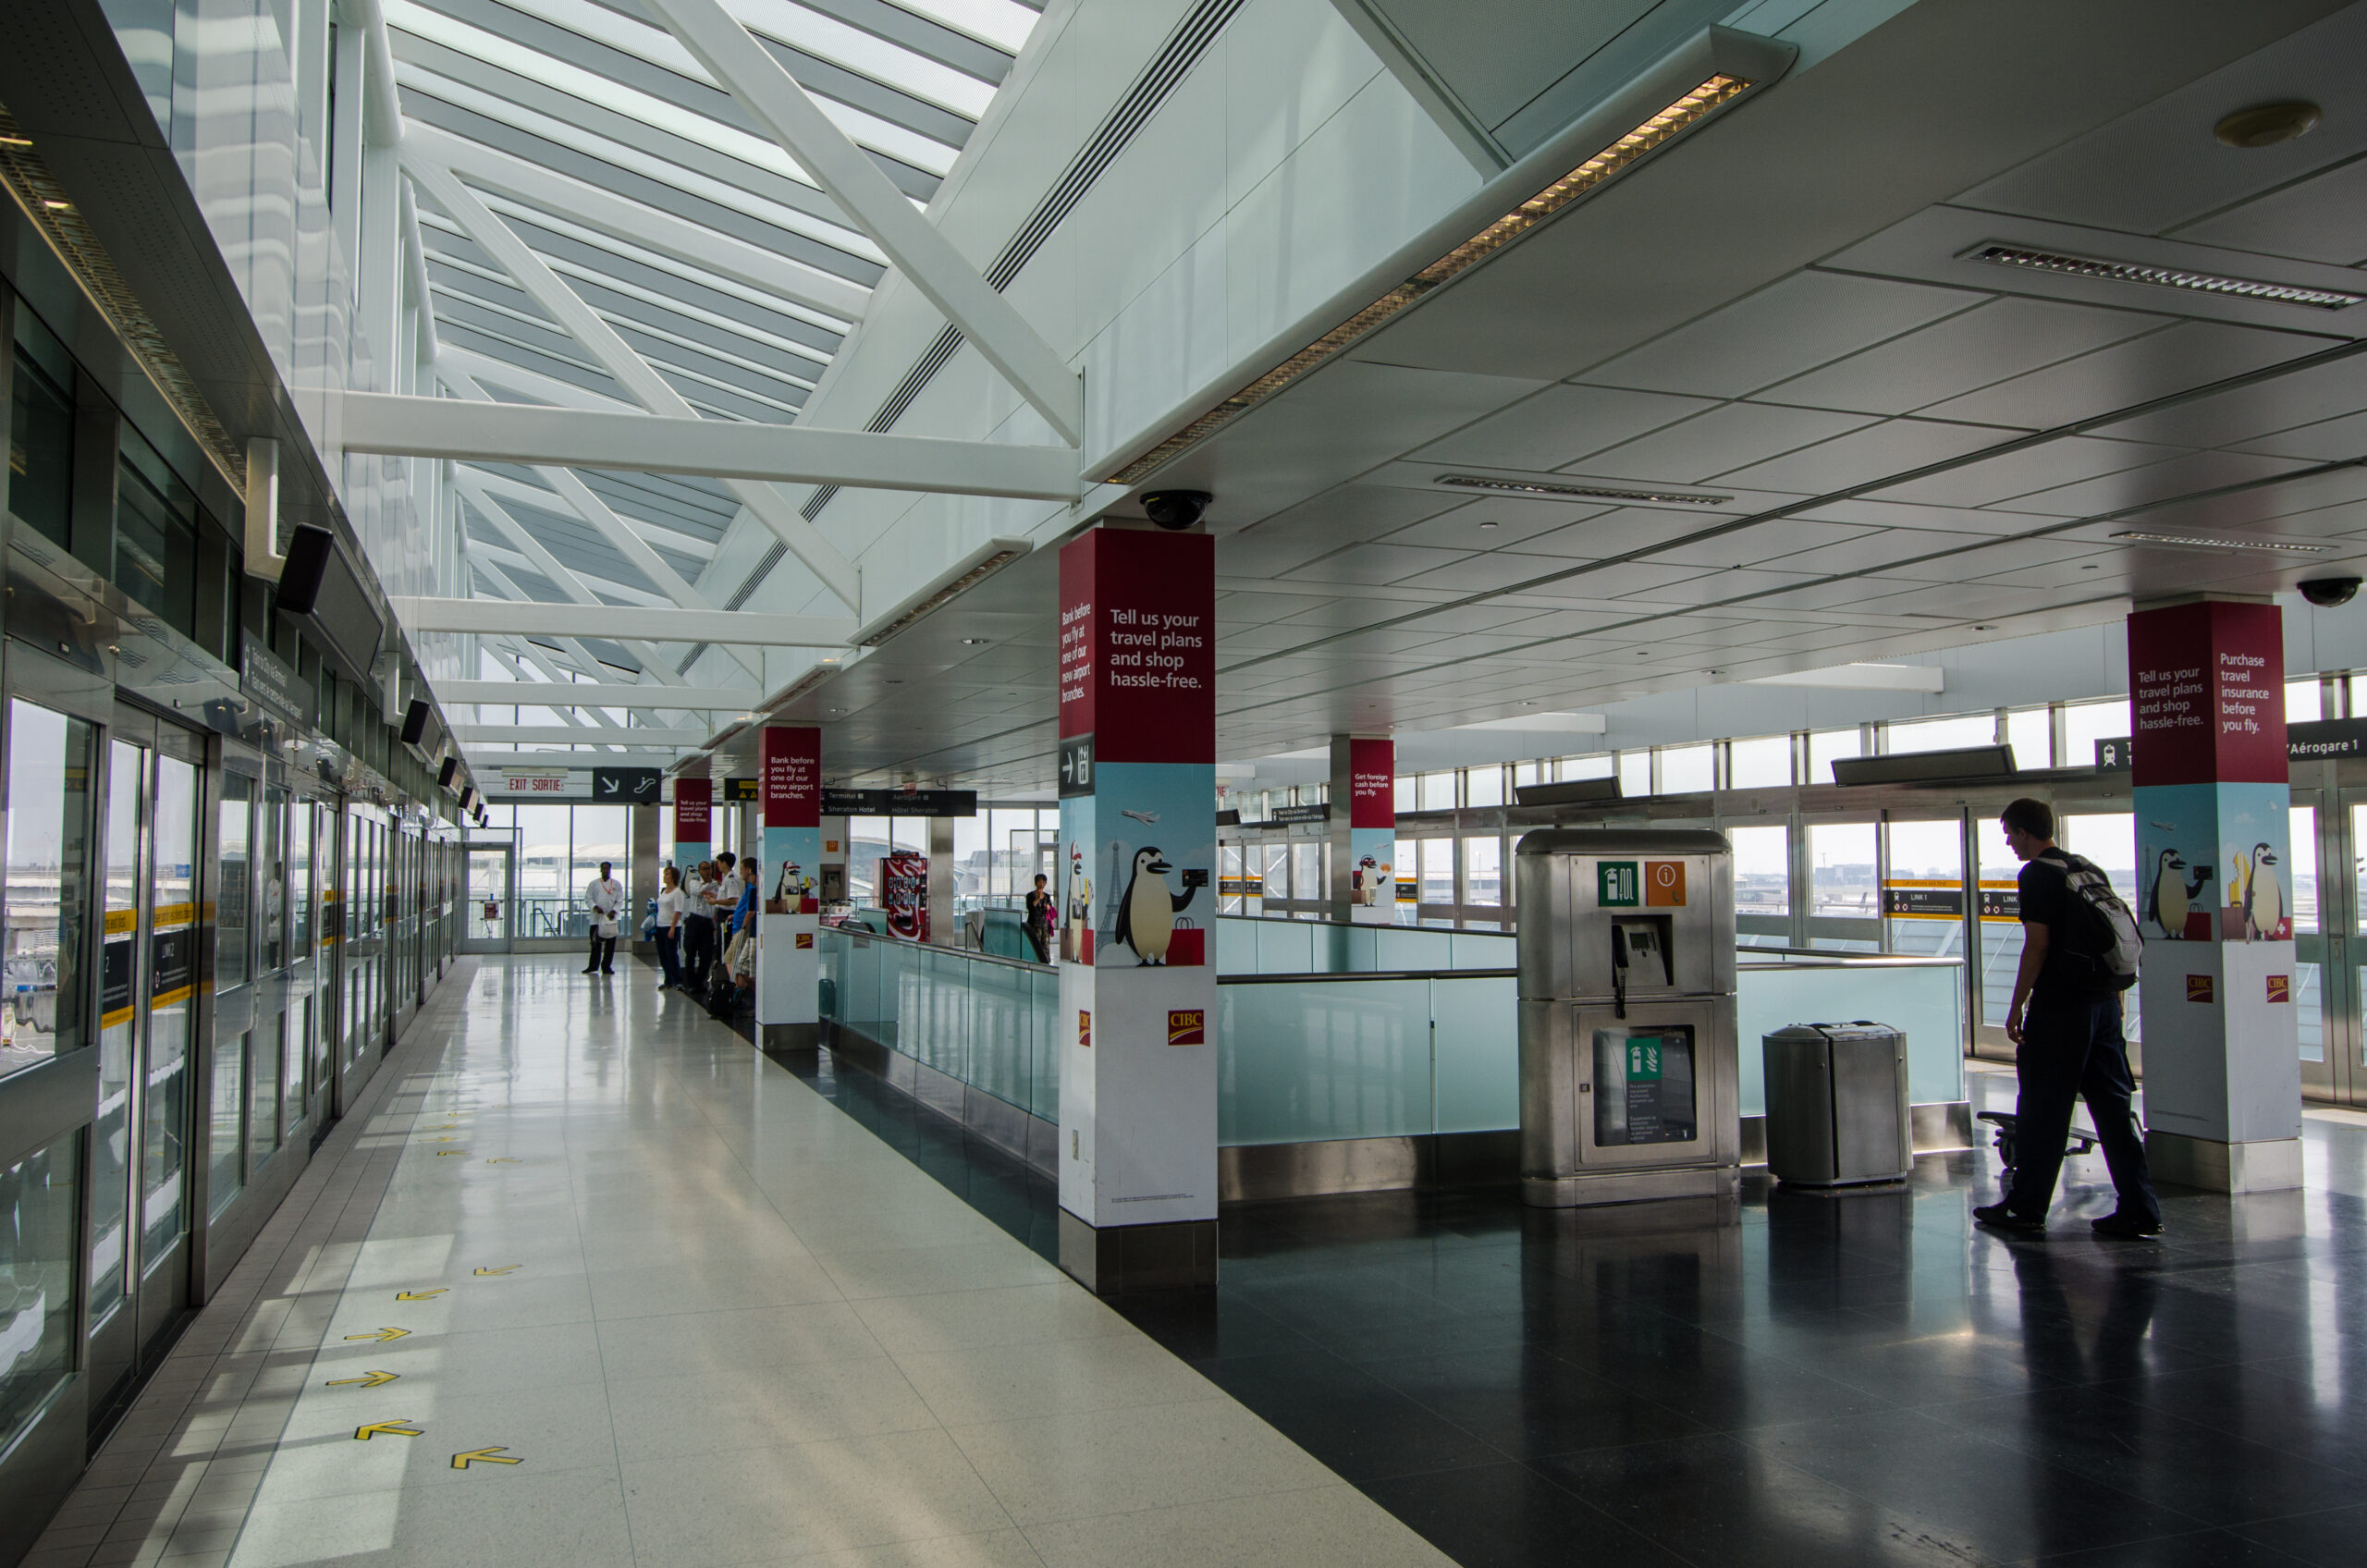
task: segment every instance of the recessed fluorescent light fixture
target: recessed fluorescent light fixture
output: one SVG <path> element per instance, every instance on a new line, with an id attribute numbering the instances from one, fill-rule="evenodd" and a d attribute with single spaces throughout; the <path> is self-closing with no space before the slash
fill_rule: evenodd
<path id="1" fill-rule="evenodd" d="M 855 642 L 861 646 L 877 647 L 1027 553 L 1031 545 L 1022 539 L 991 539 L 961 559 L 937 579 L 856 632 Z"/>
<path id="2" fill-rule="evenodd" d="M 1609 136 L 1592 153 L 1506 209 L 1472 214 L 1483 227 L 1351 313 L 1337 325 L 1241 387 L 1157 446 L 1108 477 L 1116 484 L 1132 484 L 1252 408 L 1289 386 L 1421 300 L 1521 239 L 1744 95 L 1781 75 L 1790 63 L 1790 47 L 1721 28 L 1707 29 L 1658 70 L 1703 71 L 1687 85 L 1681 75 L 1665 86 L 1639 81 L 1624 91 L 1672 93 L 1628 129 Z M 1478 194 L 1503 195 L 1492 183 Z"/>
<path id="3" fill-rule="evenodd" d="M 2067 254 L 1994 243 L 1985 243 L 1962 253 L 1963 258 L 1985 263 L 2093 278 L 2126 282 L 2272 302 L 2289 303 L 2327 310 L 2340 310 L 2367 301 L 2367 294 L 2287 285 L 2176 268 Z"/>
<path id="4" fill-rule="evenodd" d="M 2130 543 L 2219 550 L 2245 550 L 2274 553 L 2311 554 L 2331 553 L 2332 545 L 2129 531 L 2112 533 L 2111 538 Z"/>
<path id="5" fill-rule="evenodd" d="M 1641 503 L 1713 506 L 1729 503 L 1734 498 L 1728 496 L 1676 493 L 1530 481 L 1516 481 L 1460 474 L 1442 474 L 1434 481 L 1439 484 L 1505 493 Z"/>

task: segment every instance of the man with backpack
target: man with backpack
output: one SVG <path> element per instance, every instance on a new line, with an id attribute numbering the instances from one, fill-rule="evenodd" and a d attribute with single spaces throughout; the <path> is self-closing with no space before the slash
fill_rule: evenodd
<path id="1" fill-rule="evenodd" d="M 2055 816 L 2048 803 L 2026 798 L 2009 802 L 1999 818 L 2008 846 L 2023 864 L 2017 882 L 2025 943 L 2005 1027 L 2018 1049 L 2017 1159 L 2013 1187 L 2000 1203 L 1974 1208 L 1977 1221 L 2005 1231 L 2042 1232 L 2065 1153 L 2075 1099 L 2085 1098 L 2116 1191 L 2116 1211 L 2091 1223 L 2099 1235 L 2124 1238 L 2158 1236 L 2163 1222 L 2132 1108 L 2134 1086 L 2122 1030 L 2122 994 L 2135 982 L 2140 940 L 2133 916 L 2101 869 L 2054 844 Z"/>

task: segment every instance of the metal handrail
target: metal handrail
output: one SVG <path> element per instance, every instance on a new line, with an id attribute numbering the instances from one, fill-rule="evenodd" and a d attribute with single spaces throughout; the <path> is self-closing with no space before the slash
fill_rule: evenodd
<path id="1" fill-rule="evenodd" d="M 1392 981 L 1492 978 L 1517 978 L 1519 971 L 1509 968 L 1417 971 L 1340 971 L 1291 974 L 1219 974 L 1219 985 L 1247 985 L 1294 982 L 1335 982 L 1385 980 Z"/>
<path id="2" fill-rule="evenodd" d="M 917 951 L 938 953 L 968 960 L 1008 966 L 1045 974 L 1057 974 L 1057 966 L 933 942 L 914 942 L 882 934 L 852 931 L 840 927 L 825 928 L 825 934 L 843 936 L 852 941 L 889 944 Z"/>

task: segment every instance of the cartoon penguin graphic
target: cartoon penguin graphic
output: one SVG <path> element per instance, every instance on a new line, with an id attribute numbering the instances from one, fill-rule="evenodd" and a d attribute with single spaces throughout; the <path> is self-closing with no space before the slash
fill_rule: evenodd
<path id="1" fill-rule="evenodd" d="M 2159 854 L 2156 876 L 2148 893 L 2146 919 L 2156 925 L 2166 939 L 2183 939 L 2189 906 L 2208 880 L 2208 868 L 2196 871 L 2190 882 L 2180 875 L 2189 869 L 2175 848 L 2165 848 Z"/>
<path id="2" fill-rule="evenodd" d="M 2264 842 L 2253 846 L 2244 903 L 2248 940 L 2274 940 L 2285 917 L 2283 892 L 2275 868 L 2278 861 L 2270 845 Z"/>
<path id="3" fill-rule="evenodd" d="M 1197 889 L 1189 887 L 1182 896 L 1171 895 L 1163 877 L 1172 869 L 1156 847 L 1144 846 L 1134 855 L 1132 877 L 1117 903 L 1115 938 L 1138 953 L 1138 967 L 1164 963 L 1173 930 L 1173 917 L 1190 903 Z"/>

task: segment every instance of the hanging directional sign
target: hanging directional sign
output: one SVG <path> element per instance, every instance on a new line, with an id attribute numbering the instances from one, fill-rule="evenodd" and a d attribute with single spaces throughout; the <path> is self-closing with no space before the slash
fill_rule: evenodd
<path id="1" fill-rule="evenodd" d="M 822 793 L 821 814 L 827 815 L 911 817 L 975 817 L 977 814 L 977 796 L 975 790 L 926 790 L 825 789 Z"/>
<path id="2" fill-rule="evenodd" d="M 655 804 L 659 801 L 661 770 L 655 768 L 616 767 L 595 767 L 591 770 L 593 800 L 598 804 Z"/>

